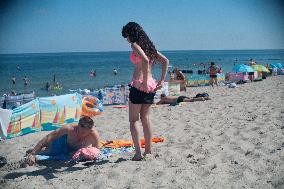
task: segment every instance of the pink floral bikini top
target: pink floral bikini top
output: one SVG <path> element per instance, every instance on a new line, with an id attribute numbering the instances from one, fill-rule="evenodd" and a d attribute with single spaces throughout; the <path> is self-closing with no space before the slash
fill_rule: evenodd
<path id="1" fill-rule="evenodd" d="M 151 77 L 152 78 L 149 78 L 147 82 L 148 88 L 149 89 L 148 92 L 154 92 L 154 88 L 155 89 L 157 85 L 156 80 Z M 135 55 L 133 51 L 132 51 L 130 55 L 130 59 L 131 61 L 134 65 L 142 63 L 142 58 L 138 56 Z M 136 87 L 137 83 L 142 84 L 143 80 L 142 79 L 136 80 L 138 79 L 133 79 L 131 83 L 129 84 L 134 87 L 135 85 Z M 152 64 L 153 61 L 149 62 Z"/>
<path id="2" fill-rule="evenodd" d="M 137 64 L 142 62 L 142 59 L 138 56 L 135 55 L 133 51 L 132 51 L 130 55 L 130 59 L 133 64 Z"/>

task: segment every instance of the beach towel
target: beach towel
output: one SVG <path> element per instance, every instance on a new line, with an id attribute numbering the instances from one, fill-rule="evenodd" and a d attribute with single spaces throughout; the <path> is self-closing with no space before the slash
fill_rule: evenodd
<path id="1" fill-rule="evenodd" d="M 100 149 L 100 153 L 96 155 L 96 151 L 93 155 L 91 152 L 91 156 L 87 151 L 87 156 L 92 157 L 96 156 L 95 160 L 98 162 L 106 159 L 116 154 L 125 153 L 130 153 L 135 151 L 134 147 L 124 147 L 120 148 L 104 148 Z M 48 160 L 59 161 L 78 161 L 87 160 L 89 159 L 84 158 L 84 154 L 81 152 L 86 150 L 83 150 L 79 149 L 77 152 L 79 153 L 79 157 L 75 156 L 74 159 L 68 154 L 61 154 L 53 156 L 49 155 L 36 155 L 37 162 L 38 161 L 44 161 Z M 75 152 L 74 156 L 76 154 Z M 92 160 L 93 159 L 91 159 L 88 160 Z"/>
<path id="2" fill-rule="evenodd" d="M 70 152 L 73 152 L 64 150 L 65 147 L 64 147 L 67 143 L 67 138 L 64 134 L 63 136 L 64 136 L 53 144 L 52 147 L 55 147 L 51 152 L 37 155 L 36 156 L 37 161 L 48 160 L 53 160 L 58 161 L 56 160 L 70 161 L 93 160 L 100 161 L 105 160 L 113 155 L 123 153 L 129 153 L 134 152 L 133 142 L 130 140 L 115 140 L 106 142 L 104 141 L 100 141 L 102 147 L 100 150 L 94 147 L 83 148 L 76 151 L 73 156 L 70 156 Z M 164 142 L 165 139 L 161 137 L 154 137 L 152 140 L 153 143 Z M 145 147 L 145 139 L 141 139 L 140 141 L 143 148 Z"/>
<path id="3" fill-rule="evenodd" d="M 0 108 L 0 139 L 6 139 L 7 135 L 7 131 L 11 116 L 12 116 L 12 110 L 9 110 Z"/>
<path id="4" fill-rule="evenodd" d="M 101 145 L 106 148 L 114 148 L 129 147 L 133 146 L 133 141 L 131 140 L 115 140 L 111 141 L 107 141 L 109 142 L 101 141 Z M 161 142 L 165 141 L 164 140 L 164 138 L 160 137 L 154 137 L 156 138 L 152 138 L 152 142 L 156 143 Z M 145 139 L 141 139 L 140 142 L 142 147 L 144 147 L 145 143 Z"/>

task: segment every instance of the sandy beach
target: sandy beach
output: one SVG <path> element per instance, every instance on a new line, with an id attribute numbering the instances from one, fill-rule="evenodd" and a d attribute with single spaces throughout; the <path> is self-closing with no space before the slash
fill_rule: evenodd
<path id="1" fill-rule="evenodd" d="M 26 151 L 49 132 L 39 132 L 0 142 L 0 155 L 7 158 L 8 164 L 0 169 L 0 188 L 67 188 L 199 188 L 261 188 L 265 189 L 274 188 L 284 188 L 284 76 L 278 76 L 269 78 L 260 82 L 247 83 L 236 88 L 228 88 L 228 86 L 187 88 L 187 92 L 182 94 L 192 97 L 201 92 L 207 92 L 212 100 L 201 102 L 183 103 L 177 106 L 162 105 L 151 108 L 151 120 L 154 137 L 165 137 L 165 142 L 153 144 L 153 154 L 138 162 L 131 161 L 133 154 L 127 153 L 113 155 L 107 161 L 93 162 L 81 162 L 72 166 L 63 162 L 57 162 L 53 161 L 42 163 L 32 167 L 25 167 L 19 162 L 23 157 Z M 118 109 L 108 106 L 102 115 L 95 117 L 95 124 L 103 140 L 131 139 L 128 118 L 128 109 Z"/>

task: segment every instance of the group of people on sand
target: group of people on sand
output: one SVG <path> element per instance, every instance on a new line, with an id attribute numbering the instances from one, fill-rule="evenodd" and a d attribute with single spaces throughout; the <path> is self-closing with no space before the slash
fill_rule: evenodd
<path id="1" fill-rule="evenodd" d="M 170 82 L 176 83 L 180 83 L 180 91 L 186 91 L 186 78 L 182 71 L 176 68 L 170 73 L 170 78 L 169 82 L 172 83 Z M 215 83 L 216 86 L 218 86 L 218 82 L 217 75 L 218 73 L 222 73 L 223 72 L 221 68 L 214 64 L 216 63 L 212 62 L 211 61 L 209 68 L 207 69 L 207 73 L 209 73 L 210 78 L 209 83 L 213 88 Z"/>
<path id="2" fill-rule="evenodd" d="M 169 61 L 163 54 L 158 51 L 153 43 L 140 25 L 134 22 L 130 22 L 122 27 L 122 35 L 129 43 L 131 48 L 130 59 L 134 66 L 134 70 L 131 83 L 130 82 L 129 105 L 129 114 L 130 130 L 135 150 L 135 154 L 132 159 L 134 161 L 140 161 L 145 156 L 152 153 L 151 141 L 153 135 L 149 117 L 151 105 L 154 103 L 154 97 L 157 90 L 161 88 L 165 80 Z M 62 150 L 65 149 L 66 153 L 73 152 L 78 149 L 91 146 L 93 147 L 100 148 L 99 138 L 99 134 L 95 129 L 93 120 L 88 116 L 81 117 L 77 126 L 66 125 L 52 132 L 39 141 L 32 149 L 27 151 L 27 163 L 33 166 L 36 160 L 34 156 L 46 148 L 47 151 L 52 149 L 54 143 L 59 140 L 63 145 Z M 180 102 L 190 102 L 198 100 L 207 100 L 210 98 L 191 98 L 183 96 L 173 98 L 165 96 L 161 96 L 161 104 L 165 103 Z M 161 75 L 158 81 L 155 80 L 152 75 L 152 67 L 155 63 L 160 63 L 162 67 Z M 137 124 L 140 119 L 142 123 L 145 141 L 145 151 L 142 153 L 141 149 L 139 129 Z M 177 79 L 184 79 L 182 76 L 177 74 Z"/>

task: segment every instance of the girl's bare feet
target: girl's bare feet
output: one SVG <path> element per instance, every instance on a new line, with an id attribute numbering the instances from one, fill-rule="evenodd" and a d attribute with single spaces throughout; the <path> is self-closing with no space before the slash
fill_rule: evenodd
<path id="1" fill-rule="evenodd" d="M 132 159 L 132 161 L 141 161 L 143 158 L 141 155 L 137 154 L 136 153 Z"/>

